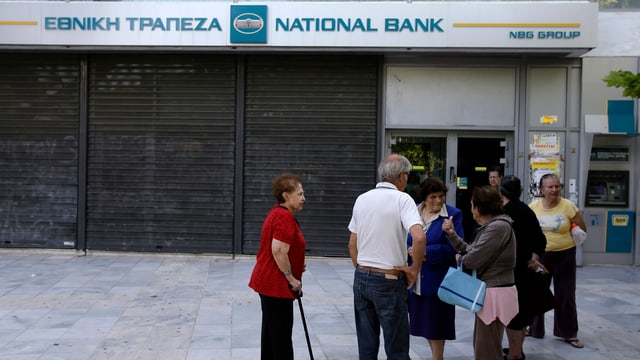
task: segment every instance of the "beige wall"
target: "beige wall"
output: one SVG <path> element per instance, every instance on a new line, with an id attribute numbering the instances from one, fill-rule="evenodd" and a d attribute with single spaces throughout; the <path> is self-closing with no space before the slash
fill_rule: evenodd
<path id="1" fill-rule="evenodd" d="M 385 127 L 390 128 L 432 128 L 472 127 L 479 128 L 496 127 L 513 129 L 516 121 L 515 106 L 516 102 L 516 70 L 515 66 L 503 67 L 432 67 L 390 66 L 385 69 Z"/>

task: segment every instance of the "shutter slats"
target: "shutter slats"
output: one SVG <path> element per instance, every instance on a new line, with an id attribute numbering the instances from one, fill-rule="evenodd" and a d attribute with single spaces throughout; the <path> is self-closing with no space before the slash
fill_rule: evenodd
<path id="1" fill-rule="evenodd" d="M 101 56 L 90 61 L 89 110 L 89 142 L 87 240 L 93 249 L 141 251 L 231 252 L 232 246 L 235 132 L 235 58 L 223 56 L 185 56 L 169 55 L 149 57 L 120 55 L 109 57 Z"/>
<path id="2" fill-rule="evenodd" d="M 236 108 L 235 56 L 166 54 L 104 54 L 89 56 L 87 200 L 86 242 L 90 250 L 232 252 L 233 217 L 243 215 L 243 253 L 256 252 L 263 218 L 274 203 L 270 188 L 271 179 L 280 172 L 291 171 L 302 175 L 308 202 L 298 216 L 312 255 L 347 255 L 347 225 L 355 197 L 372 186 L 375 180 L 378 61 L 376 57 L 335 55 L 251 55 L 247 57 L 243 164 L 235 164 Z M 1 166 L 0 246 L 68 247 L 76 241 L 79 98 L 79 59 L 74 56 L 48 56 L 46 64 L 28 55 L 3 57 L 0 61 L 0 162 Z M 244 166 L 244 209 L 233 209 L 235 166 Z"/>
<path id="3" fill-rule="evenodd" d="M 303 178 L 306 199 L 305 209 L 296 215 L 300 222 L 310 255 L 347 256 L 348 231 L 347 227 L 351 214 L 351 209 L 357 195 L 371 187 L 375 180 L 377 97 L 377 58 L 364 56 L 322 56 L 318 55 L 248 56 L 247 61 L 245 144 L 244 174 L 247 180 L 244 184 L 244 234 L 244 253 L 258 252 L 261 225 L 265 215 L 276 201 L 271 194 L 271 180 L 280 173 L 285 171 L 297 173 Z"/>
<path id="4" fill-rule="evenodd" d="M 79 113 L 79 59 L 75 56 L 48 55 L 45 60 L 28 55 L 3 54 L 0 58 L 0 168 L 0 247 L 67 248 L 74 246 L 77 238 L 77 201 L 78 171 L 77 156 Z"/>

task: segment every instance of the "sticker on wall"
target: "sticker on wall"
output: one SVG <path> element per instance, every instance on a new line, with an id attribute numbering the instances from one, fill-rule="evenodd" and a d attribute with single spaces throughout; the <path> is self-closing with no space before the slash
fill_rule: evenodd
<path id="1" fill-rule="evenodd" d="M 457 180 L 457 188 L 463 190 L 469 189 L 468 188 L 468 178 L 466 177 L 458 177 Z"/>
<path id="2" fill-rule="evenodd" d="M 591 227 L 603 227 L 603 219 L 602 221 L 603 214 L 599 213 L 587 213 L 585 217 L 585 222 Z"/>
<path id="3" fill-rule="evenodd" d="M 625 227 L 628 226 L 629 222 L 629 216 L 627 215 L 612 215 L 612 226 L 621 226 Z"/>
<path id="4" fill-rule="evenodd" d="M 540 117 L 540 123 L 543 124 L 552 124 L 557 122 L 558 120 L 558 116 L 556 115 L 544 115 Z"/>

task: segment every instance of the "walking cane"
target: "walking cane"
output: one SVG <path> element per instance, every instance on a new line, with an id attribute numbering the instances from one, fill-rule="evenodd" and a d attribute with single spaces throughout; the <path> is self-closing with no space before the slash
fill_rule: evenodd
<path id="1" fill-rule="evenodd" d="M 302 291 L 298 291 L 300 292 L 294 292 L 296 298 L 298 302 L 302 321 L 306 339 L 307 344 L 310 358 L 310 360 L 314 360 L 314 358 L 310 341 L 308 330 L 304 313 L 303 306 L 301 300 L 302 295 Z"/>

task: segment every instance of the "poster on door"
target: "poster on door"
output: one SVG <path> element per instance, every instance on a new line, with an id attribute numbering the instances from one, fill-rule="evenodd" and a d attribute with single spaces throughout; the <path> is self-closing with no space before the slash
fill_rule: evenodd
<path id="1" fill-rule="evenodd" d="M 533 141 L 530 145 L 530 150 L 531 154 L 535 155 L 556 154 L 560 154 L 560 141 L 557 133 L 533 133 Z"/>
<path id="2" fill-rule="evenodd" d="M 563 162 L 560 152 L 560 140 L 557 133 L 534 133 L 532 141 L 530 145 L 529 162 L 529 173 L 531 181 L 529 185 L 529 193 L 531 197 L 540 197 L 541 195 L 538 185 L 542 176 L 549 173 L 553 173 L 561 177 L 561 173 Z"/>

